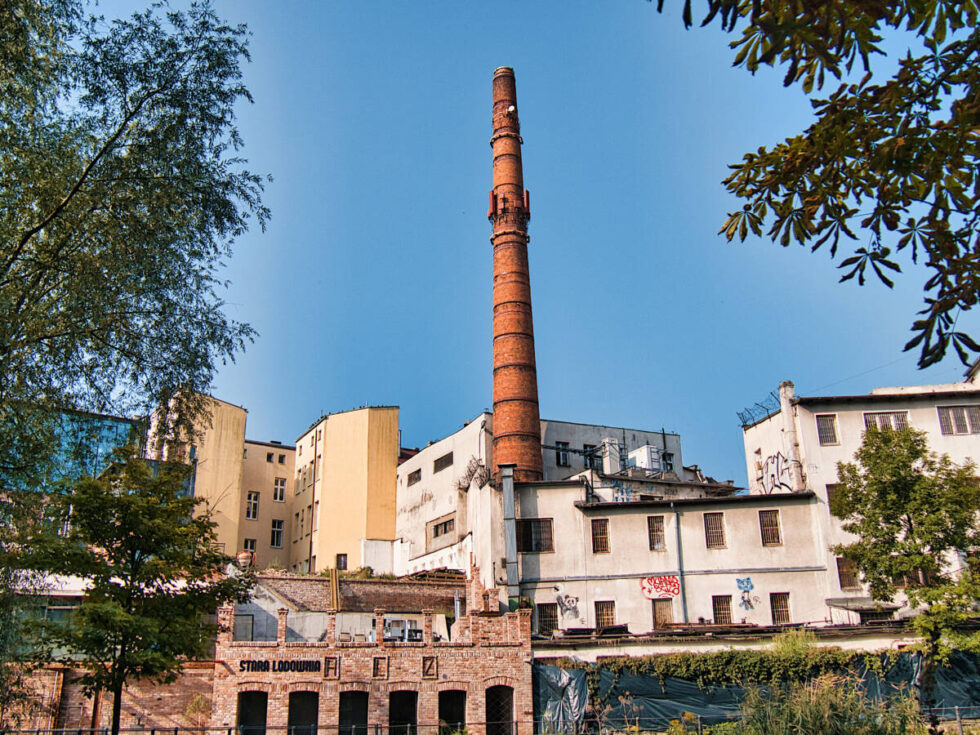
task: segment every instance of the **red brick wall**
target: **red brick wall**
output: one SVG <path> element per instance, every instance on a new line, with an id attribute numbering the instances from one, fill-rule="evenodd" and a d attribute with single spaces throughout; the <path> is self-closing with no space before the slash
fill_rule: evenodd
<path id="1" fill-rule="evenodd" d="M 280 728 L 287 725 L 289 693 L 299 691 L 311 691 L 319 693 L 319 724 L 325 728 L 338 725 L 340 692 L 353 690 L 369 692 L 369 722 L 385 725 L 388 720 L 388 697 L 391 691 L 417 691 L 420 733 L 434 735 L 438 725 L 438 692 L 454 688 L 467 692 L 468 734 L 482 735 L 485 718 L 485 691 L 491 686 L 502 684 L 514 689 L 514 715 L 521 733 L 531 733 L 532 708 L 530 628 L 530 610 L 522 610 L 504 615 L 462 617 L 454 627 L 455 639 L 450 642 L 431 642 L 431 625 L 424 626 L 428 634 L 423 643 L 337 643 L 333 638 L 334 626 L 328 624 L 326 640 L 321 642 L 255 642 L 234 642 L 228 632 L 220 634 L 216 650 L 212 720 L 212 727 L 232 727 L 236 725 L 238 692 L 263 691 L 268 694 L 267 726 Z M 267 662 L 271 668 L 284 662 L 315 661 L 322 667 L 319 672 L 248 671 L 242 662 Z M 335 678 L 326 676 L 325 658 L 339 658 L 339 673 Z M 224 608 L 218 615 L 225 626 L 232 622 L 233 610 Z M 381 673 L 375 670 L 375 659 L 382 659 Z"/>

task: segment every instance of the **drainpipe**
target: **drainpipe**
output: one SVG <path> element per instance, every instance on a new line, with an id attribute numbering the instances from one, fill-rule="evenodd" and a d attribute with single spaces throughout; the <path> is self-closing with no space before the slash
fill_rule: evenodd
<path id="1" fill-rule="evenodd" d="M 688 623 L 688 611 L 686 594 L 681 537 L 680 514 L 676 507 L 674 502 L 670 502 L 670 506 L 674 516 L 676 537 L 677 555 L 678 575 L 680 590 L 682 609 L 682 623 Z"/>
<path id="2" fill-rule="evenodd" d="M 795 391 L 793 381 L 784 381 L 779 385 L 780 409 L 789 458 L 792 492 L 801 492 L 805 489 L 804 485 L 798 438 L 793 406 L 795 399 Z"/>
<path id="3" fill-rule="evenodd" d="M 499 464 L 499 469 L 503 496 L 505 553 L 508 606 L 511 611 L 516 610 L 519 602 L 519 585 L 517 559 L 514 484 L 514 472 L 515 464 Z"/>

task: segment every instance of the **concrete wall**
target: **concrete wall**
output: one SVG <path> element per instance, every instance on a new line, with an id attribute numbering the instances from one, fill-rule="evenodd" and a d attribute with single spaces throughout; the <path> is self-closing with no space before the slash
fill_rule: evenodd
<path id="1" fill-rule="evenodd" d="M 542 444 L 553 448 L 557 442 L 566 442 L 570 449 L 582 450 L 585 445 L 599 446 L 605 438 L 615 438 L 619 444 L 625 444 L 626 450 L 623 454 L 624 460 L 630 451 L 645 445 L 651 445 L 673 454 L 674 472 L 683 477 L 683 461 L 680 436 L 675 433 L 634 429 L 548 420 L 542 420 Z M 543 449 L 543 458 L 544 481 L 565 479 L 585 469 L 584 455 L 580 453 L 568 453 L 569 466 L 558 466 L 557 461 L 557 452 L 553 449 Z"/>
<path id="2" fill-rule="evenodd" d="M 254 539 L 256 546 L 253 565 L 260 570 L 274 564 L 284 569 L 288 568 L 292 518 L 293 494 L 292 480 L 295 474 L 295 447 L 245 440 L 241 494 L 241 513 L 239 523 L 239 539 L 236 551 L 244 549 L 244 539 Z M 248 492 L 259 493 L 258 516 L 255 520 L 246 517 Z M 282 546 L 274 549 L 271 545 L 273 520 L 283 521 Z M 282 501 L 275 499 L 275 485 L 278 478 L 286 485 Z"/>

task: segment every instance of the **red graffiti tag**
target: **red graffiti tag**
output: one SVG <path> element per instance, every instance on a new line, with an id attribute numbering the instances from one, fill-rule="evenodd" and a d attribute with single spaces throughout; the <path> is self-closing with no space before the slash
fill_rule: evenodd
<path id="1" fill-rule="evenodd" d="M 647 599 L 654 599 L 660 597 L 674 597 L 680 593 L 680 582 L 678 576 L 672 575 L 662 575 L 660 576 L 651 576 L 641 580 L 641 588 L 644 595 Z"/>

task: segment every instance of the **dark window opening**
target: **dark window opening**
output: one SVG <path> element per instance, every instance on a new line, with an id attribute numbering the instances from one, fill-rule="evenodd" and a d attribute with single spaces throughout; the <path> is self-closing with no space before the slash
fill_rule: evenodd
<path id="1" fill-rule="evenodd" d="M 348 561 L 347 554 L 336 554 L 336 570 L 347 570 L 348 566 Z"/>
<path id="2" fill-rule="evenodd" d="M 369 696 L 367 692 L 359 691 L 340 692 L 339 703 L 339 722 L 338 735 L 368 735 L 368 704 Z"/>
<path id="3" fill-rule="evenodd" d="M 466 692 L 462 690 L 448 690 L 439 692 L 438 703 L 438 717 L 440 729 L 440 735 L 449 735 L 455 732 L 462 732 L 466 725 Z"/>
<path id="4" fill-rule="evenodd" d="M 452 466 L 453 462 L 453 453 L 451 452 L 436 459 L 433 464 L 433 473 L 437 473 Z"/>
<path id="5" fill-rule="evenodd" d="M 551 636 L 553 632 L 559 627 L 558 622 L 558 608 L 557 603 L 540 603 L 536 605 L 538 633 L 543 636 Z"/>
<path id="6" fill-rule="evenodd" d="M 555 447 L 556 465 L 560 467 L 569 467 L 569 454 L 568 450 L 569 446 L 568 442 L 557 442 L 556 440 Z"/>
<path id="7" fill-rule="evenodd" d="M 315 735 L 317 729 L 318 709 L 318 693 L 310 691 L 299 691 L 289 693 L 287 726 L 289 735 Z"/>
<path id="8" fill-rule="evenodd" d="M 407 486 L 411 486 L 421 481 L 421 469 L 416 469 L 408 474 L 407 481 Z"/>
<path id="9" fill-rule="evenodd" d="M 245 691 L 238 694 L 238 706 L 237 723 L 238 731 L 246 735 L 265 735 L 268 698 L 267 692 L 255 691 Z"/>
<path id="10" fill-rule="evenodd" d="M 388 731 L 389 735 L 415 735 L 417 728 L 417 704 L 418 694 L 414 691 L 394 691 L 389 694 L 389 726 Z"/>
<path id="11" fill-rule="evenodd" d="M 665 550 L 664 516 L 648 516 L 648 538 L 650 550 Z"/>
<path id="12" fill-rule="evenodd" d="M 610 553 L 609 530 L 609 523 L 608 519 L 593 519 L 591 522 L 592 544 L 593 553 Z"/>
<path id="13" fill-rule="evenodd" d="M 521 519 L 516 522 L 518 552 L 549 552 L 554 550 L 552 528 L 552 519 Z"/>

